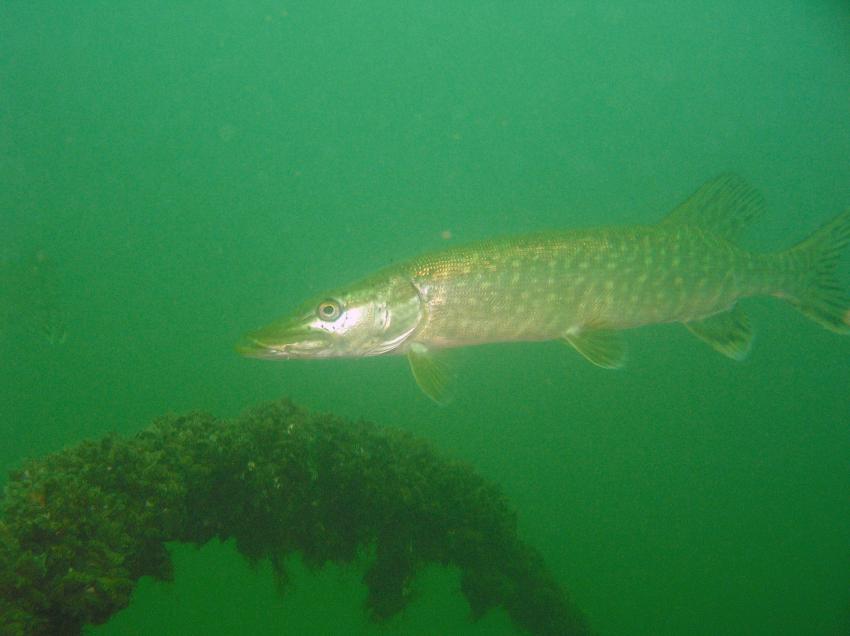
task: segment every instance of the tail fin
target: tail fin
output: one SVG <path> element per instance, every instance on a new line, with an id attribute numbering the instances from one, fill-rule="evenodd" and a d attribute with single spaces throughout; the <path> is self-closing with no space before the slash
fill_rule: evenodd
<path id="1" fill-rule="evenodd" d="M 842 288 L 835 276 L 842 250 L 850 244 L 850 209 L 828 222 L 806 239 L 792 248 L 786 254 L 794 261 L 794 266 L 802 275 L 800 288 L 789 293 L 786 297 L 800 312 L 829 330 L 842 334 L 850 334 L 850 294 Z"/>

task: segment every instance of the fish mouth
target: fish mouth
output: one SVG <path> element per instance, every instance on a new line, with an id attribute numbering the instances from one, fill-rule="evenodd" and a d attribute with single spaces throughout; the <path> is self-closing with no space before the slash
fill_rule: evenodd
<path id="1" fill-rule="evenodd" d="M 264 359 L 286 357 L 285 345 L 280 345 L 276 347 L 265 343 L 250 336 L 245 336 L 238 341 L 235 347 L 236 352 L 245 357 L 258 358 L 266 358 Z"/>
<path id="2" fill-rule="evenodd" d="M 286 330 L 267 328 L 246 335 L 237 342 L 235 349 L 241 356 L 263 359 L 287 359 L 321 357 L 323 351 L 326 347 L 326 343 L 318 336 L 322 334 L 305 333 L 303 329 L 296 329 Z"/>

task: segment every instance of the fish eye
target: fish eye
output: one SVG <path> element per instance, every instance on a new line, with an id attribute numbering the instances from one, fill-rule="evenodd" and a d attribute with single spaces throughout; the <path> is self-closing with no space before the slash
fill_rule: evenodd
<path id="1" fill-rule="evenodd" d="M 317 314 L 322 320 L 329 321 L 335 321 L 341 314 L 341 308 L 339 303 L 333 300 L 325 300 L 320 303 L 317 308 Z"/>

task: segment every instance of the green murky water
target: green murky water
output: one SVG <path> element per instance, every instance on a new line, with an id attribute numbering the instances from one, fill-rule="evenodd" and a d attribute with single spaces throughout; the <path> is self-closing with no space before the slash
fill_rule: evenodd
<path id="1" fill-rule="evenodd" d="M 460 353 L 462 389 L 451 406 L 440 409 L 419 393 L 402 358 L 273 364 L 239 358 L 232 350 L 236 337 L 315 293 L 417 252 L 490 235 L 576 225 L 653 222 L 707 178 L 724 171 L 739 172 L 765 193 L 770 213 L 747 239 L 753 249 L 775 249 L 798 239 L 850 204 L 850 12 L 844 2 L 689 2 L 649 7 L 629 2 L 510 3 L 494 2 L 228 2 L 219 3 L 7 2 L 0 5 L 0 264 L 47 254 L 60 273 L 66 342 L 51 344 L 26 311 L 0 312 L 0 468 L 114 430 L 131 435 L 159 413 L 200 408 L 225 416 L 284 394 L 310 407 L 408 429 L 500 484 L 517 510 L 521 529 L 601 634 L 842 634 L 850 632 L 850 339 L 830 334 L 775 300 L 746 301 L 758 334 L 752 355 L 740 365 L 721 357 L 676 325 L 628 332 L 629 365 L 617 373 L 594 368 L 560 343 L 487 346 Z M 419 581 L 418 599 L 386 628 L 373 627 L 363 616 L 362 563 L 312 573 L 294 563 L 293 590 L 279 597 L 268 568 L 249 569 L 230 545 L 211 544 L 200 550 L 175 546 L 176 580 L 171 584 L 142 581 L 129 608 L 89 634 L 515 633 L 501 612 L 470 624 L 455 572 L 432 569 Z M 844 259 L 841 280 L 850 287 L 850 259 Z"/>

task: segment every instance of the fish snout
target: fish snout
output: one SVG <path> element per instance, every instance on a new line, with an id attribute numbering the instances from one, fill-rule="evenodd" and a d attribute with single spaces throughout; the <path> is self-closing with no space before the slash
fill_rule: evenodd
<path id="1" fill-rule="evenodd" d="M 238 341 L 235 348 L 238 353 L 247 357 L 266 359 L 287 359 L 324 357 L 328 348 L 326 334 L 306 332 L 303 328 L 281 330 L 270 328 L 265 328 L 253 333 L 249 333 Z"/>
<path id="2" fill-rule="evenodd" d="M 243 336 L 236 344 L 235 348 L 236 352 L 245 357 L 259 358 L 278 357 L 271 354 L 272 350 L 266 345 L 251 336 Z"/>

